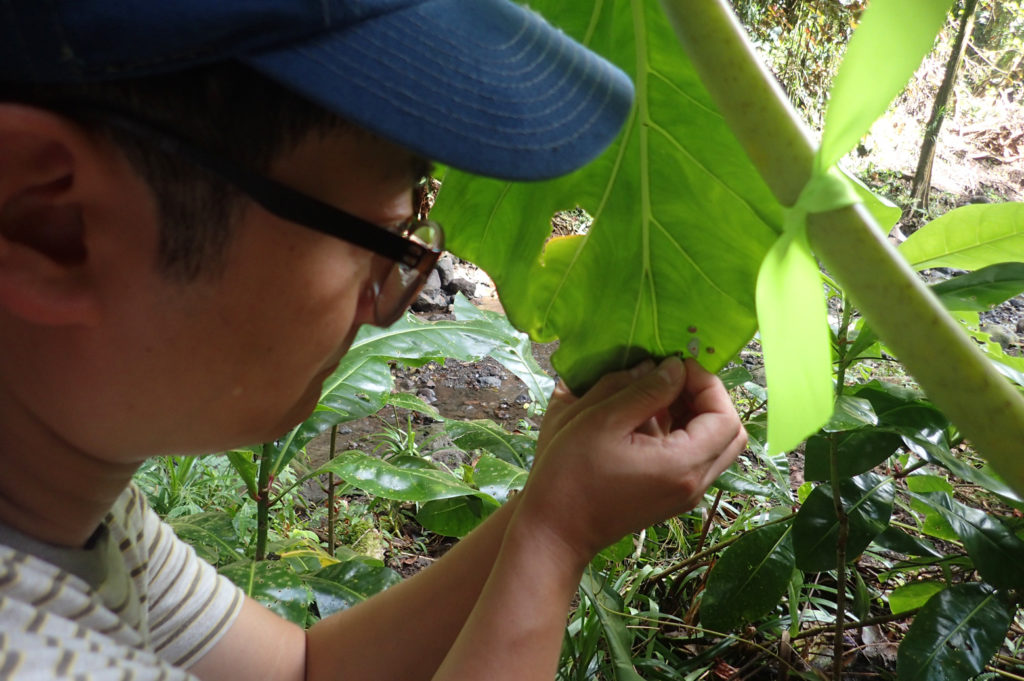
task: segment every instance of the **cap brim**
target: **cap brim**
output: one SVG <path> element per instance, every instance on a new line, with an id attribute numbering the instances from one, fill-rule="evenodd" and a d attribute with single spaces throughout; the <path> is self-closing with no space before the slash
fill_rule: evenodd
<path id="1" fill-rule="evenodd" d="M 431 0 L 361 22 L 355 26 L 283 48 L 246 56 L 243 61 L 276 81 L 356 123 L 423 156 L 477 174 L 513 180 L 545 179 L 569 173 L 593 159 L 614 139 L 629 114 L 633 95 L 632 83 L 623 72 L 553 28 L 533 12 L 503 0 Z"/>

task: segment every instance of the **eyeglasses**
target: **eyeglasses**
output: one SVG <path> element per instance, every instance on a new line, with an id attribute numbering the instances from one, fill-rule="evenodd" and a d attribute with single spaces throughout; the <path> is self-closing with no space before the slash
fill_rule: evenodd
<path id="1" fill-rule="evenodd" d="M 372 268 L 377 275 L 372 282 L 374 298 L 374 326 L 388 327 L 397 321 L 421 291 L 444 248 L 444 230 L 435 222 L 415 216 L 391 230 L 374 224 L 203 149 L 161 126 L 112 108 L 92 103 L 44 103 L 46 107 L 70 113 L 92 115 L 131 134 L 147 139 L 167 154 L 181 156 L 225 180 L 275 216 L 369 250 L 390 262 L 387 266 Z M 414 205 L 418 211 L 421 202 L 414 196 Z"/>

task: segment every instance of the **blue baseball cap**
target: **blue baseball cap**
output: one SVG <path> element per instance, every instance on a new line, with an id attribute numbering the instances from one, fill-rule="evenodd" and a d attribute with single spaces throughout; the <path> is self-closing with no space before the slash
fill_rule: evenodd
<path id="1" fill-rule="evenodd" d="M 546 23 L 537 13 L 506 0 L 5 0 L 0 3 L 0 83 L 83 83 L 167 73 L 233 59 L 345 118 L 423 156 L 477 174 L 515 180 L 545 179 L 567 173 L 591 161 L 614 139 L 629 113 L 634 90 L 625 73 Z"/>

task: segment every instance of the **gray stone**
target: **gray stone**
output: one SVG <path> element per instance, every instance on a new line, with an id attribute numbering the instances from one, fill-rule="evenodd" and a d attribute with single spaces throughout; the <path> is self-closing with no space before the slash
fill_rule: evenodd
<path id="1" fill-rule="evenodd" d="M 439 259 L 434 269 L 438 273 L 441 287 L 447 287 L 452 281 L 454 277 L 454 267 L 453 256 L 446 252 Z"/>
<path id="2" fill-rule="evenodd" d="M 478 378 L 478 383 L 481 388 L 491 388 L 496 389 L 501 387 L 501 379 L 495 376 L 482 376 Z"/>
<path id="3" fill-rule="evenodd" d="M 426 283 L 423 289 L 412 306 L 412 309 L 417 312 L 431 312 L 443 310 L 447 310 L 450 301 L 448 297 L 441 289 L 440 279 L 437 270 L 433 270 L 430 274 Z"/>
<path id="4" fill-rule="evenodd" d="M 476 283 L 463 278 L 454 278 L 444 289 L 449 293 L 453 295 L 458 292 L 460 292 L 468 298 L 475 298 L 477 285 Z"/>

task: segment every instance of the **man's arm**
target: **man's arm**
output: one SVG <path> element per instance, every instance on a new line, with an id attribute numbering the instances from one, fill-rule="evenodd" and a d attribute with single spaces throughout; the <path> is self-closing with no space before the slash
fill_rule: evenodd
<path id="1" fill-rule="evenodd" d="M 490 681 L 555 679 L 567 609 L 586 565 L 598 551 L 626 534 L 695 507 L 712 481 L 734 460 L 746 444 L 746 434 L 720 381 L 689 359 L 685 366 L 674 357 L 635 381 L 616 375 L 602 380 L 590 393 L 560 414 L 548 455 L 538 462 L 513 514 L 491 576 L 466 624 L 434 679 L 440 681 L 483 679 Z"/>
<path id="2" fill-rule="evenodd" d="M 669 359 L 656 370 L 651 362 L 604 378 L 580 400 L 558 390 L 544 422 L 536 463 L 525 489 L 429 569 L 351 609 L 322 620 L 307 633 L 250 604 L 226 636 L 192 671 L 207 679 L 302 679 L 329 679 L 552 679 L 555 673 L 567 609 L 584 566 L 601 549 L 626 534 L 692 508 L 718 475 L 745 446 L 745 433 L 720 381 L 691 362 Z"/>
<path id="3" fill-rule="evenodd" d="M 489 574 L 504 535 L 508 521 L 518 501 L 515 496 L 429 568 L 354 607 L 322 620 L 306 632 L 249 599 L 230 630 L 210 652 L 189 670 L 205 681 L 253 680 L 352 679 L 393 679 L 407 681 L 431 678 L 463 626 Z M 307 675 L 307 646 L 310 660 Z"/>

